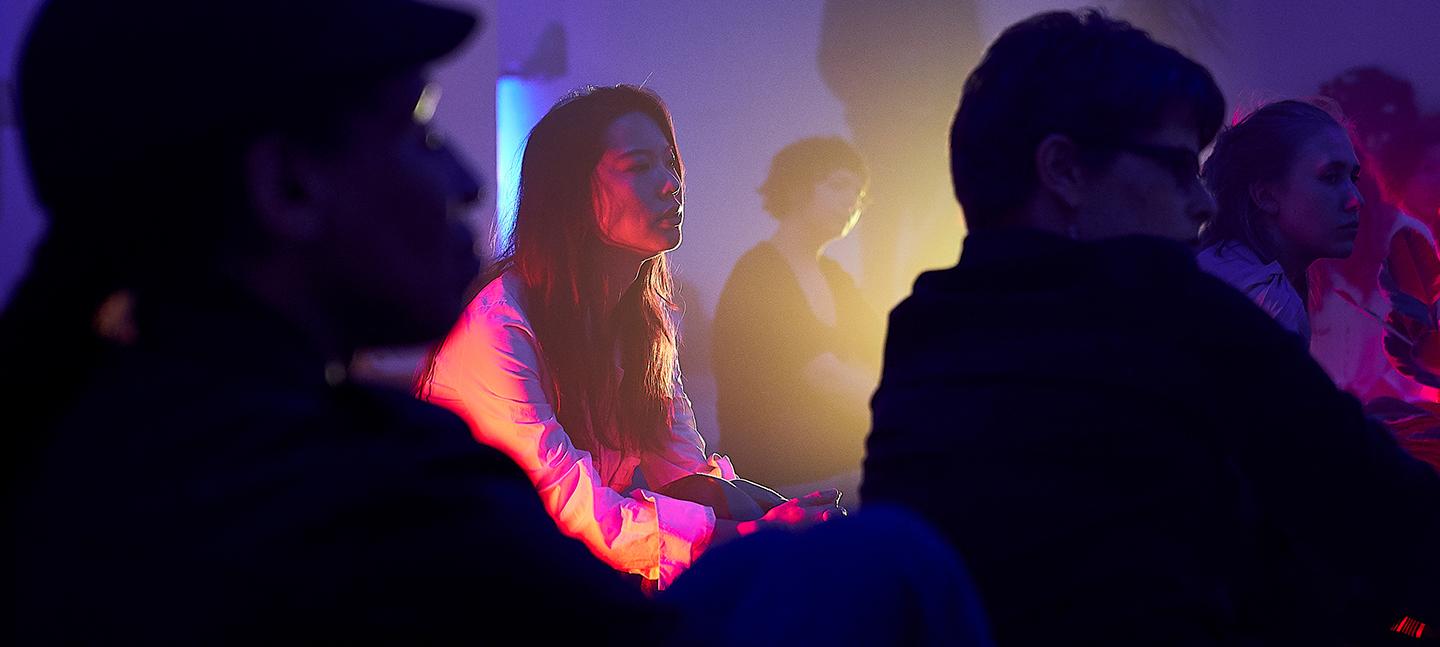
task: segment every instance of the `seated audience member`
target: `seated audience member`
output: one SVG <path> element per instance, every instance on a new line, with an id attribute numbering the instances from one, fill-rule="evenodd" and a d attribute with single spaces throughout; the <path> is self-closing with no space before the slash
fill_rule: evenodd
<path id="1" fill-rule="evenodd" d="M 1409 162 L 1416 151 L 1425 149 L 1426 129 L 1422 126 L 1412 84 L 1373 66 L 1350 69 L 1321 84 L 1320 95 L 1335 101 L 1343 111 L 1362 170 L 1358 186 L 1365 200 L 1353 251 L 1345 259 L 1321 260 L 1311 266 L 1307 309 L 1311 327 L 1311 353 L 1338 385 L 1368 405 L 1381 397 L 1413 401 L 1435 401 L 1437 390 L 1420 384 L 1395 369 L 1383 347 L 1383 335 L 1391 307 L 1379 284 L 1378 275 L 1397 237 L 1407 230 L 1426 238 L 1433 238 L 1427 225 L 1400 210 L 1397 197 L 1408 183 L 1403 177 L 1415 169 Z M 1432 241 L 1419 251 L 1432 258 L 1435 254 Z"/>
<path id="2" fill-rule="evenodd" d="M 1206 69 L 1129 25 L 1094 12 L 1051 12 L 1014 24 L 997 39 L 967 82 L 951 133 L 952 175 L 971 233 L 955 268 L 922 274 L 909 297 L 892 312 L 865 466 L 864 501 L 908 505 L 939 526 L 970 567 L 1000 645 L 1100 644 L 1372 644 L 1405 618 L 1434 623 L 1440 614 L 1440 479 L 1362 415 L 1359 404 L 1336 388 L 1298 341 L 1240 293 L 1197 268 L 1190 247 L 1215 205 L 1198 178 L 1198 154 L 1221 127 L 1223 96 Z"/>
<path id="3" fill-rule="evenodd" d="M 836 262 L 822 255 L 827 245 L 846 236 L 857 221 L 869 174 L 861 155 L 842 138 L 807 138 L 784 147 L 773 159 L 768 178 L 760 189 L 766 210 L 780 223 L 774 235 L 742 255 L 728 278 L 715 311 L 713 351 L 722 447 L 754 478 L 787 492 L 802 493 L 826 484 L 851 493 L 858 488 L 865 436 L 870 428 L 868 402 L 877 380 L 884 321 L 866 304 L 852 277 Z"/>
<path id="4" fill-rule="evenodd" d="M 1325 109 L 1302 101 L 1280 101 L 1263 106 L 1234 125 L 1220 132 L 1201 177 L 1217 203 L 1213 217 L 1201 227 L 1202 250 L 1197 257 L 1198 266 L 1240 290 L 1285 328 L 1310 342 L 1308 271 L 1318 259 L 1345 258 L 1352 252 L 1360 225 L 1360 207 L 1365 203 L 1359 188 L 1360 165 L 1345 128 Z"/>
<path id="5" fill-rule="evenodd" d="M 418 385 L 419 396 L 461 414 L 479 441 L 503 450 L 525 470 L 562 532 L 580 539 L 609 565 L 664 588 L 710 545 L 768 525 L 808 524 L 841 513 L 834 490 L 787 501 L 775 493 L 737 477 L 727 458 L 707 453 L 681 382 L 670 293 L 671 276 L 666 253 L 679 245 L 683 218 L 683 167 L 669 111 L 655 93 L 631 85 L 585 88 L 561 100 L 532 129 L 523 152 L 515 227 L 507 254 L 492 267 L 485 284 L 431 360 Z"/>
<path id="6" fill-rule="evenodd" d="M 7 396 L 5 432 L 24 455 L 13 455 L 6 489 L 14 644 L 182 644 L 484 642 L 508 626 L 561 642 L 614 642 L 662 629 L 646 600 L 552 524 L 521 470 L 499 452 L 475 443 L 459 418 L 405 394 L 348 382 L 343 366 L 357 347 L 434 342 L 464 307 L 464 289 L 478 269 L 469 235 L 454 216 L 478 197 L 477 182 L 428 126 L 435 98 L 424 67 L 460 46 L 477 21 L 467 13 L 404 0 L 249 0 L 242 2 L 51 0 L 42 5 L 23 45 L 18 81 L 20 128 L 36 194 L 50 227 L 30 272 L 0 322 L 0 359 Z M 536 599 L 565 610 L 565 621 L 536 624 Z"/>

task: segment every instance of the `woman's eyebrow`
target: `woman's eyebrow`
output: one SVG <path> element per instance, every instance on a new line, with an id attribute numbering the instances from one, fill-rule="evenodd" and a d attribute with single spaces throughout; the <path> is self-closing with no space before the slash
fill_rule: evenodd
<path id="1" fill-rule="evenodd" d="M 619 159 L 644 158 L 646 159 L 653 158 L 656 154 L 650 150 L 641 148 L 636 148 L 620 152 L 614 156 Z"/>

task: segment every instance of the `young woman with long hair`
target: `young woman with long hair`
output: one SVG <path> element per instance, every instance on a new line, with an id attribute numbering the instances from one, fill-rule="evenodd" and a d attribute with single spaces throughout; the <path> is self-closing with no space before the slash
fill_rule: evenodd
<path id="1" fill-rule="evenodd" d="M 450 336 L 435 353 L 418 385 L 419 396 L 460 413 L 480 441 L 503 449 L 527 472 L 559 526 L 617 569 L 667 585 L 709 545 L 771 523 L 808 523 L 842 513 L 832 491 L 786 502 L 775 493 L 737 478 L 726 457 L 707 455 L 681 382 L 667 252 L 680 245 L 683 216 L 683 168 L 669 111 L 655 93 L 632 85 L 584 88 L 559 101 L 532 129 L 523 154 L 515 228 L 511 240 Z"/>
<path id="2" fill-rule="evenodd" d="M 1265 105 L 1220 134 L 1201 176 L 1217 202 L 1215 216 L 1201 228 L 1202 250 L 1196 259 L 1202 268 L 1241 290 L 1288 330 L 1310 341 L 1308 268 L 1317 260 L 1350 256 L 1360 224 L 1360 207 L 1365 203 L 1358 185 L 1360 165 L 1346 130 L 1331 113 L 1316 104 L 1288 99 Z"/>

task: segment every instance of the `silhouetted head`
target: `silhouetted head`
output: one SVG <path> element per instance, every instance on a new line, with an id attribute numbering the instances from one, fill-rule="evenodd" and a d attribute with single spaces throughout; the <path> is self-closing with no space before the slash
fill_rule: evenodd
<path id="1" fill-rule="evenodd" d="M 767 179 L 758 190 L 762 197 L 764 207 L 776 220 L 813 229 L 826 241 L 845 236 L 857 221 L 870 179 L 869 169 L 863 157 L 851 144 L 839 137 L 813 137 L 799 140 L 784 147 L 773 157 Z"/>
<path id="2" fill-rule="evenodd" d="M 1301 271 L 1312 261 L 1321 258 L 1342 258 L 1350 255 L 1359 226 L 1359 211 L 1364 202 L 1358 185 L 1360 166 L 1348 132 L 1334 114 L 1319 105 L 1291 100 L 1267 104 L 1220 133 L 1202 175 L 1218 205 L 1214 216 L 1201 231 L 1204 245 L 1236 241 L 1251 249 L 1264 261 L 1279 259 Z"/>
<path id="3" fill-rule="evenodd" d="M 966 83 L 951 133 L 951 170 L 957 196 L 971 230 L 1011 226 L 1038 226 L 1089 239 L 1129 234 L 1150 234 L 1185 240 L 1194 238 L 1200 220 L 1208 216 L 1211 205 L 1198 180 L 1198 151 L 1208 144 L 1220 126 L 1224 111 L 1223 96 L 1206 69 L 1127 23 L 1090 11 L 1043 13 L 1011 26 L 994 42 Z M 1033 212 L 1041 202 L 1049 213 L 1040 224 Z"/>
<path id="4" fill-rule="evenodd" d="M 458 47 L 477 22 L 469 14 L 404 0 L 260 0 L 209 2 L 178 0 L 50 0 L 41 7 L 21 54 L 18 83 L 20 128 L 36 193 L 49 218 L 48 255 L 89 257 L 110 288 L 135 290 L 142 320 L 148 305 L 209 288 L 217 277 L 232 279 L 278 256 L 306 260 L 288 268 L 294 290 L 319 295 L 311 305 L 348 329 L 337 331 L 347 345 L 408 343 L 442 335 L 463 300 L 463 287 L 476 268 L 467 233 L 452 220 L 452 209 L 471 202 L 479 192 L 474 179 L 428 130 L 436 89 L 426 82 L 423 66 Z"/>

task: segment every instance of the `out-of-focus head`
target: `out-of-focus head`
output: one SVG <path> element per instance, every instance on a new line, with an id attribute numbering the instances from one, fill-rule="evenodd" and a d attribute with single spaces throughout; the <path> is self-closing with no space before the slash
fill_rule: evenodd
<path id="1" fill-rule="evenodd" d="M 1399 142 L 1403 134 L 1412 128 L 1419 116 L 1414 87 L 1410 82 L 1377 67 L 1363 66 L 1347 70 L 1321 84 L 1319 94 L 1336 102 L 1347 119 L 1362 153 L 1368 156 L 1383 156 L 1391 145 Z"/>
<path id="2" fill-rule="evenodd" d="M 1388 187 L 1393 199 L 1406 212 L 1433 225 L 1440 222 L 1440 115 L 1430 115 L 1419 120 L 1404 141 L 1391 148 L 1389 166 L 1393 169 L 1394 179 Z"/>
<path id="3" fill-rule="evenodd" d="M 1131 234 L 1149 234 L 1184 240 L 1194 239 L 1199 222 L 1214 207 L 1197 179 L 1198 151 L 1209 144 L 1223 121 L 1224 98 L 1207 69 L 1132 26 L 1092 11 L 1042 13 L 1010 27 L 994 42 L 967 81 L 951 132 L 951 169 L 956 193 L 971 231 L 1019 225 L 1036 200 L 1053 202 L 1064 215 L 1064 227 L 1074 237 L 1092 239 Z"/>
<path id="4" fill-rule="evenodd" d="M 681 237 L 684 170 L 669 110 L 655 92 L 635 86 L 585 87 L 563 98 L 532 128 L 523 153 L 512 253 L 519 259 L 535 254 L 557 254 L 590 257 L 603 245 L 630 253 L 643 260 L 677 247 Z"/>
<path id="5" fill-rule="evenodd" d="M 1290 100 L 1267 104 L 1221 132 L 1203 171 L 1205 183 L 1217 200 L 1217 213 L 1204 227 L 1202 238 L 1207 245 L 1229 241 L 1244 244 L 1266 260 L 1281 258 L 1308 261 L 1321 258 L 1343 258 L 1351 253 L 1359 226 L 1359 211 L 1364 202 L 1358 184 L 1361 165 L 1336 109 L 1329 105 Z"/>
<path id="6" fill-rule="evenodd" d="M 1367 66 L 1347 70 L 1322 84 L 1320 93 L 1337 101 L 1351 124 L 1358 152 L 1367 164 L 1367 176 L 1373 178 L 1381 191 L 1375 196 L 1429 222 L 1440 222 L 1440 117 L 1420 115 L 1412 83 L 1380 68 Z"/>
<path id="7" fill-rule="evenodd" d="M 101 241 L 115 258 L 110 266 L 133 286 L 185 285 L 217 273 L 219 259 L 258 258 L 299 249 L 311 261 L 294 280 L 327 296 L 318 306 L 355 327 L 344 334 L 357 344 L 407 343 L 442 335 L 462 304 L 463 287 L 476 267 L 467 233 L 452 221 L 451 209 L 473 201 L 478 191 L 475 181 L 427 127 L 436 91 L 426 83 L 422 67 L 457 48 L 477 24 L 468 13 L 404 0 L 261 0 L 202 2 L 183 0 L 50 0 L 40 8 L 22 51 L 18 78 L 19 116 L 25 151 L 37 197 L 48 213 L 52 239 Z"/>
<path id="8" fill-rule="evenodd" d="M 870 177 L 869 169 L 863 157 L 850 143 L 839 137 L 813 137 L 799 140 L 784 147 L 773 157 L 767 178 L 759 189 L 764 209 L 777 220 L 796 223 L 813 228 L 830 239 L 844 237 L 858 220 Z"/>

